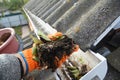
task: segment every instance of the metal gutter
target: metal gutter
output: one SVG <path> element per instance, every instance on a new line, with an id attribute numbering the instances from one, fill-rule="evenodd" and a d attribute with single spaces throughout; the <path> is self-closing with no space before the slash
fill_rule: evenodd
<path id="1" fill-rule="evenodd" d="M 115 28 L 117 26 L 118 27 L 120 23 L 120 15 L 107 29 L 97 38 L 93 45 L 94 46 L 96 46 L 105 36 L 109 33 L 111 29 Z"/>
<path id="2" fill-rule="evenodd" d="M 37 37 L 39 39 L 40 39 L 38 35 L 37 36 L 37 31 L 34 24 L 33 23 L 27 12 L 25 8 L 23 8 L 23 9 L 29 20 L 29 21 L 31 24 Z"/>
<path id="3" fill-rule="evenodd" d="M 38 24 L 40 25 L 38 26 L 40 30 L 46 32 L 48 36 L 48 34 L 53 34 L 57 32 L 57 30 L 51 27 L 48 23 L 45 23 L 43 20 L 40 19 L 40 18 L 36 16 L 26 9 L 25 8 L 23 9 L 26 14 L 34 30 L 34 31 L 39 40 L 39 37 L 37 33 L 38 33 L 38 29 L 36 27 L 33 21 L 30 16 L 32 16 L 32 18 L 34 18 L 36 22 L 37 21 Z M 31 15 L 29 16 L 29 15 Z"/>

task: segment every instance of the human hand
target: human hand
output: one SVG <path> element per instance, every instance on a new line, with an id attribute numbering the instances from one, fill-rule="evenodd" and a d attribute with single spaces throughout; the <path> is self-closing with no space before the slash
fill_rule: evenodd
<path id="1" fill-rule="evenodd" d="M 23 75 L 26 75 L 30 72 L 36 69 L 40 69 L 39 63 L 37 61 L 33 60 L 32 49 L 33 48 L 28 48 L 30 49 L 27 49 L 23 51 L 19 52 L 16 54 L 14 55 L 18 58 L 19 58 L 22 63 L 22 65 L 24 73 Z"/>
<path id="2" fill-rule="evenodd" d="M 43 68 L 47 66 L 48 68 L 52 68 L 53 69 L 54 67 L 54 70 L 62 65 L 62 62 L 63 64 L 66 60 L 73 52 L 78 50 L 79 48 L 80 47 L 76 44 L 74 42 L 71 38 L 68 38 L 65 34 L 64 36 L 61 32 L 57 32 L 57 33 L 50 35 L 47 36 L 51 39 L 51 41 L 46 43 L 40 44 L 34 44 L 33 49 L 33 53 L 32 51 L 34 59 L 34 60 L 38 61 L 41 67 L 43 67 Z"/>
<path id="3" fill-rule="evenodd" d="M 52 49 L 53 47 L 52 51 L 54 51 L 50 53 L 54 54 L 53 53 L 57 56 L 53 57 L 54 59 L 53 65 L 56 67 L 54 67 L 55 69 L 54 70 L 62 65 L 66 60 L 67 59 L 68 59 L 71 54 L 76 51 L 78 51 L 79 47 L 78 45 L 74 43 L 74 41 L 70 38 L 69 38 L 65 35 L 64 35 L 60 32 L 58 32 L 52 35 L 48 35 L 48 36 L 53 42 L 52 41 L 49 45 L 48 44 L 44 45 L 47 47 L 46 45 L 48 45 L 49 47 L 50 44 Z M 45 54 L 47 55 L 46 52 Z M 49 50 L 51 50 L 50 48 Z M 61 54 L 61 58 L 60 56 Z"/>

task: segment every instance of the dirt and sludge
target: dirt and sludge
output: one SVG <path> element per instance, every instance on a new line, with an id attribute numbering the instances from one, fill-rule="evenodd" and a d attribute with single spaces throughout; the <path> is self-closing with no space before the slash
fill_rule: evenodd
<path id="1" fill-rule="evenodd" d="M 76 45 L 74 41 L 70 38 L 68 38 L 65 34 L 62 39 L 60 39 L 53 41 L 47 42 L 43 44 L 37 46 L 39 47 L 37 47 L 39 51 L 38 57 L 39 56 L 40 61 L 40 65 L 43 66 L 47 65 L 48 67 L 49 68 L 47 69 L 52 68 L 53 72 L 54 71 L 59 67 L 61 66 L 63 62 L 67 59 L 74 50 L 75 49 L 75 45 Z"/>
<path id="2" fill-rule="evenodd" d="M 11 33 L 5 33 L 1 35 L 0 38 L 0 46 L 10 37 Z"/>

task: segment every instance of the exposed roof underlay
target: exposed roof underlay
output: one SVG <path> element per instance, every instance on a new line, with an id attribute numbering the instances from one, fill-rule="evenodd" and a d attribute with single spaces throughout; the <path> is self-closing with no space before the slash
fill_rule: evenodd
<path id="1" fill-rule="evenodd" d="M 113 21 L 114 20 L 120 15 L 120 1 L 118 0 L 30 0 L 24 7 L 25 9 L 29 11 L 36 16 L 40 18 L 44 21 L 48 23 L 53 27 L 59 31 L 64 32 L 62 33 L 66 34 L 74 39 L 80 46 L 83 50 L 89 49 L 91 45 L 95 42 L 96 39 Z M 38 27 L 40 26 L 35 26 Z M 34 20 L 33 21 L 34 23 Z"/>

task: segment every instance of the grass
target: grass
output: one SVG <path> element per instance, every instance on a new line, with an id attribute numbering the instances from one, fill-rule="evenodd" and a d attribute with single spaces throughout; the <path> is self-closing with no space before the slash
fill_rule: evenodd
<path id="1" fill-rule="evenodd" d="M 13 0 L 7 1 L 9 0 L 3 0 L 3 2 L 0 2 L 0 8 L 3 9 L 1 8 L 5 9 L 3 8 L 8 9 L 12 11 L 19 10 L 30 0 Z"/>
<path id="2" fill-rule="evenodd" d="M 22 34 L 22 27 L 20 26 L 16 26 L 18 27 L 13 27 L 16 33 L 21 36 Z"/>

